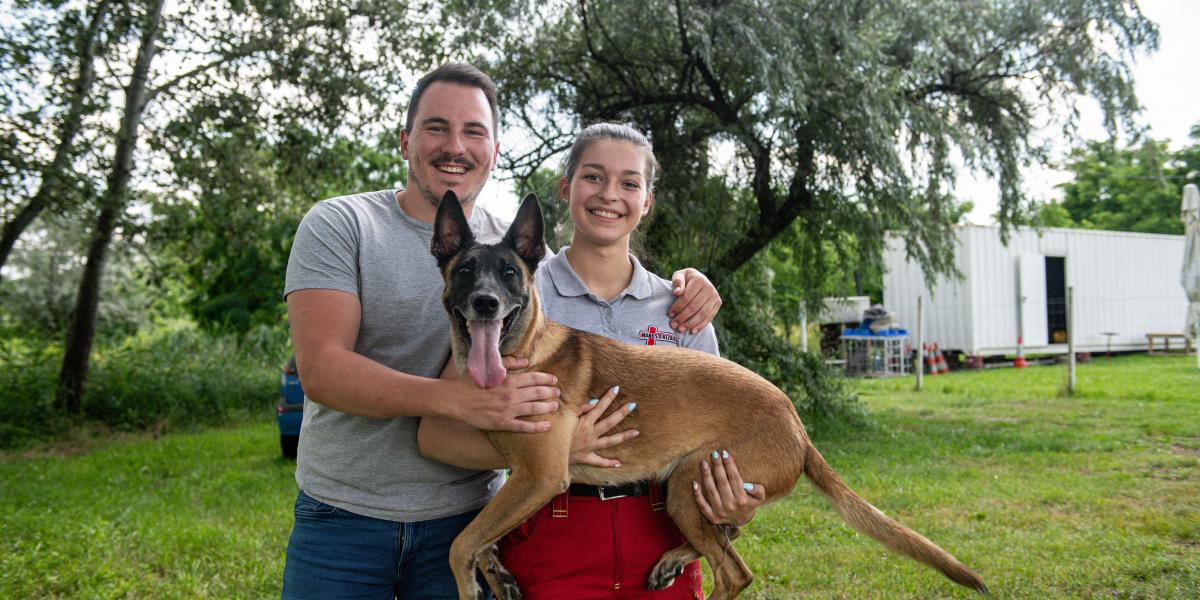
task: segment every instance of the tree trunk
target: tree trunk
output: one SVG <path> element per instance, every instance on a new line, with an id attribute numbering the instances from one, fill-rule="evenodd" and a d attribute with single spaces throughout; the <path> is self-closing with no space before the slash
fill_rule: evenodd
<path id="1" fill-rule="evenodd" d="M 62 368 L 59 378 L 56 399 L 59 407 L 72 414 L 81 414 L 83 389 L 88 369 L 90 352 L 94 338 L 96 317 L 101 288 L 101 281 L 107 253 L 117 221 L 125 206 L 139 129 L 145 106 L 148 76 L 160 30 L 164 0 L 156 0 L 146 17 L 132 76 L 126 90 L 124 111 L 117 136 L 117 143 L 112 168 L 107 183 L 80 284 L 71 327 L 68 333 Z"/>
<path id="2" fill-rule="evenodd" d="M 6 263 L 16 242 L 24 231 L 48 205 L 56 192 L 63 173 L 68 168 L 76 137 L 80 131 L 85 104 L 94 80 L 94 59 L 100 31 L 110 6 L 111 0 L 101 0 L 97 5 L 87 28 L 78 41 L 78 74 L 72 86 L 72 94 L 67 112 L 63 119 L 58 142 L 53 159 L 43 170 L 40 185 L 32 198 L 17 214 L 12 221 L 5 223 L 0 238 L 0 271 Z"/>

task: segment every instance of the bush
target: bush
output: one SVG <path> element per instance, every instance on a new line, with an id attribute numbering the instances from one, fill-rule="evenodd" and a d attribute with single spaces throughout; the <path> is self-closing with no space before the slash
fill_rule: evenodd
<path id="1" fill-rule="evenodd" d="M 190 323 L 176 321 L 120 339 L 99 342 L 94 349 L 82 408 L 84 421 L 123 430 L 149 429 L 164 430 L 202 424 L 215 424 L 254 414 L 267 415 L 278 393 L 278 370 L 288 351 L 286 332 L 258 328 L 243 338 L 202 332 Z M 73 424 L 54 409 L 54 390 L 62 357 L 60 346 L 17 339 L 0 342 L 0 424 L 0 447 L 10 448 L 61 435 Z"/>
<path id="2" fill-rule="evenodd" d="M 752 261 L 736 274 L 722 292 L 725 300 L 717 325 L 722 355 L 754 371 L 776 385 L 788 395 L 809 428 L 818 423 L 833 421 L 861 422 L 865 410 L 839 370 L 827 366 L 818 354 L 806 353 L 790 343 L 773 325 L 782 322 L 770 300 L 769 272 Z"/>

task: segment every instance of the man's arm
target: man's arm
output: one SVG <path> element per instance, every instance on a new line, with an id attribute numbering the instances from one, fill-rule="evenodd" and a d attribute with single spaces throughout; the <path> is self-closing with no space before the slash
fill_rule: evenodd
<path id="1" fill-rule="evenodd" d="M 678 298 L 668 310 L 668 315 L 671 319 L 670 326 L 678 332 L 698 333 L 713 320 L 723 302 L 716 288 L 704 274 L 694 268 L 687 268 L 674 273 L 671 279 L 674 295 Z"/>
<path id="2" fill-rule="evenodd" d="M 335 410 L 366 417 L 387 418 L 402 416 L 438 416 L 456 419 L 479 429 L 532 432 L 548 430 L 549 422 L 527 422 L 517 417 L 549 413 L 557 409 L 559 392 L 556 377 L 543 373 L 523 373 L 507 377 L 501 385 L 491 390 L 480 389 L 468 381 L 431 379 L 395 371 L 355 352 L 354 345 L 361 318 L 361 309 L 358 298 L 346 292 L 327 289 L 302 289 L 287 295 L 288 312 L 297 364 L 307 396 Z"/>
<path id="3" fill-rule="evenodd" d="M 418 432 L 419 451 L 425 457 L 466 469 L 483 470 L 505 468 L 509 465 L 490 442 L 485 433 L 461 422 L 446 418 L 422 417 Z M 619 461 L 602 457 L 596 453 L 638 435 L 637 430 L 628 430 L 609 435 L 607 433 L 633 411 L 632 404 L 626 404 L 607 417 L 603 416 L 617 395 L 617 388 L 612 388 L 601 397 L 586 404 L 580 410 L 581 415 L 572 439 L 571 464 L 584 464 L 602 467 L 619 467 Z M 461 377 L 449 364 L 442 374 L 443 378 Z"/>

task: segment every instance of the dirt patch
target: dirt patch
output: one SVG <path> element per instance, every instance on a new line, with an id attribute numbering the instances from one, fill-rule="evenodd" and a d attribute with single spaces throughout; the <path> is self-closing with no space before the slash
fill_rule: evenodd
<path id="1" fill-rule="evenodd" d="M 1172 444 L 1170 451 L 1174 454 L 1184 456 L 1189 456 L 1200 457 L 1200 448 L 1187 447 L 1179 444 Z"/>
<path id="2" fill-rule="evenodd" d="M 1190 479 L 1189 467 L 1173 466 L 1169 467 L 1163 466 L 1152 467 L 1153 477 L 1171 481 L 1186 481 Z"/>

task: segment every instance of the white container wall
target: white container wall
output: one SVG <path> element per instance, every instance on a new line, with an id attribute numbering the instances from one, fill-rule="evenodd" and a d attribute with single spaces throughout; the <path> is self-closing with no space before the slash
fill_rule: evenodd
<path id="1" fill-rule="evenodd" d="M 941 277 L 929 291 L 922 268 L 906 259 L 902 239 L 892 236 L 885 251 L 884 306 L 895 313 L 900 326 L 910 328 L 910 339 L 915 339 L 917 296 L 925 296 L 925 339 L 948 349 L 981 356 L 1015 354 L 1018 334 L 1023 334 L 1026 354 L 1066 353 L 1066 287 L 1074 286 L 1074 340 L 1078 352 L 1103 352 L 1111 339 L 1112 350 L 1146 349 L 1146 333 L 1183 332 L 1187 303 L 1179 282 L 1184 240 L 1182 236 L 1072 229 L 1012 230 L 1008 246 L 1002 244 L 998 227 L 962 226 L 957 229 L 958 247 L 954 261 L 963 277 L 960 281 Z"/>

